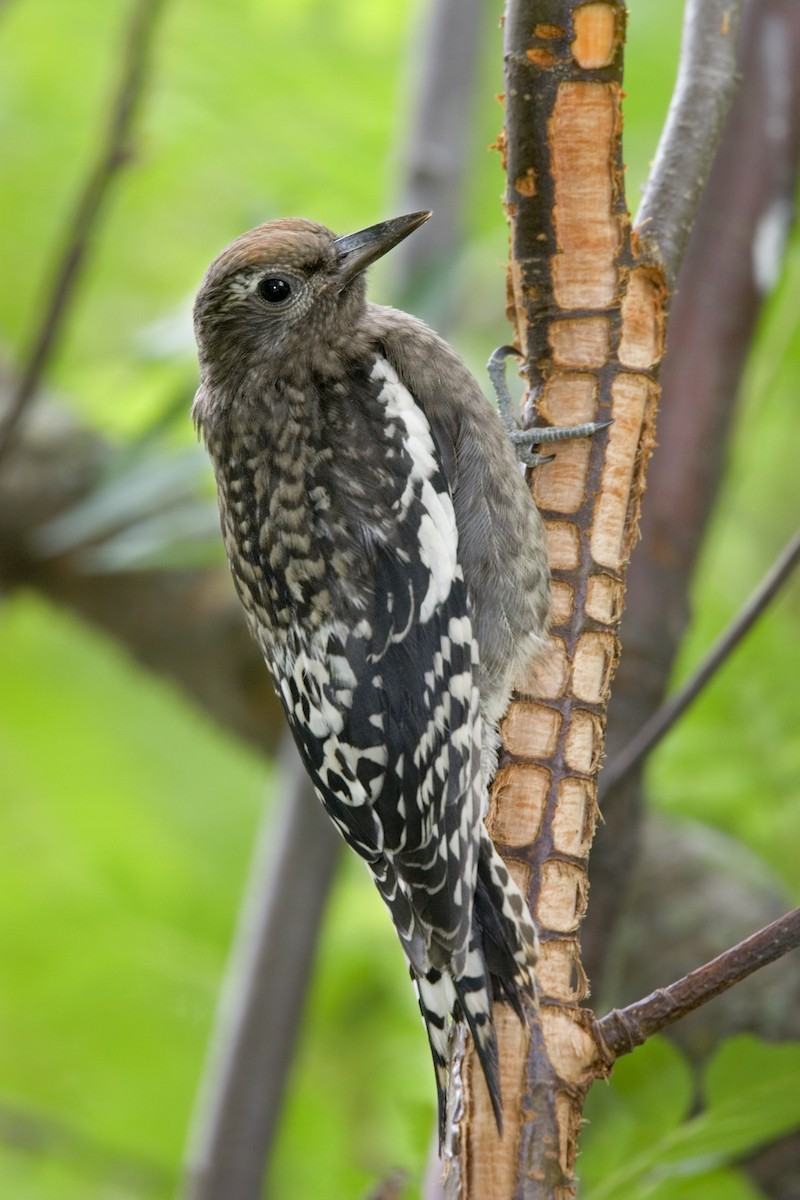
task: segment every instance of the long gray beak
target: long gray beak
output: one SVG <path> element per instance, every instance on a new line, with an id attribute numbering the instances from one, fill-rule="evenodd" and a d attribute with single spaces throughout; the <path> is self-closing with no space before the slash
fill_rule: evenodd
<path id="1" fill-rule="evenodd" d="M 341 286 L 346 286 L 353 278 L 386 253 L 423 224 L 432 215 L 430 211 L 421 211 L 381 222 L 353 233 L 335 239 L 334 246 L 339 257 Z"/>

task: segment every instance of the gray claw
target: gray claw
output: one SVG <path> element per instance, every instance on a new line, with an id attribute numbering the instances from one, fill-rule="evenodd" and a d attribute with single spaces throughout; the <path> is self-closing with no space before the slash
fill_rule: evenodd
<path id="1" fill-rule="evenodd" d="M 512 356 L 521 357 L 521 352 L 511 345 L 503 345 L 494 350 L 488 361 L 487 370 L 497 398 L 499 412 L 509 433 L 518 430 L 519 426 L 513 411 L 513 405 L 506 381 L 505 370 L 505 361 L 507 357 Z"/>
<path id="2" fill-rule="evenodd" d="M 589 437 L 613 424 L 613 419 L 596 422 L 591 422 L 580 425 L 567 427 L 546 427 L 524 431 L 533 436 L 533 444 L 545 444 L 579 438 Z"/>
<path id="3" fill-rule="evenodd" d="M 552 460 L 553 455 L 543 456 L 535 453 L 531 447 L 578 438 L 588 437 L 613 424 L 613 420 L 607 420 L 568 427 L 541 427 L 522 429 L 513 411 L 513 405 L 506 381 L 505 361 L 508 356 L 522 357 L 521 352 L 511 345 L 503 345 L 494 350 L 488 361 L 487 370 L 496 395 L 499 412 L 518 457 L 524 465 L 532 467 Z"/>

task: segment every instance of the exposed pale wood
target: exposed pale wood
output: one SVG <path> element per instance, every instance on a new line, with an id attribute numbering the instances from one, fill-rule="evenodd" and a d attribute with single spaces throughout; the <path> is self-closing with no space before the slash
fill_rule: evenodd
<path id="1" fill-rule="evenodd" d="M 518 764 L 513 769 L 501 768 L 496 777 L 493 792 L 493 806 L 490 810 L 489 824 L 494 840 L 508 847 L 527 844 L 531 830 L 538 831 L 541 825 L 549 782 L 549 772 L 536 765 Z M 522 813 L 524 820 L 515 818 L 516 813 Z"/>
<path id="2" fill-rule="evenodd" d="M 608 359 L 610 347 L 611 323 L 607 316 L 590 316 L 553 321 L 549 326 L 548 337 L 552 349 L 554 365 L 559 366 L 586 367 L 590 368 L 602 366 Z"/>
<path id="3" fill-rule="evenodd" d="M 574 1168 L 584 1092 L 609 1066 L 593 1036 L 590 1014 L 576 1004 L 586 985 L 578 958 L 576 936 L 587 905 L 587 860 L 597 820 L 596 790 L 610 686 L 619 655 L 618 632 L 627 566 L 636 537 L 647 463 L 652 450 L 668 296 L 663 262 L 651 254 L 640 259 L 625 205 L 621 142 L 622 52 L 626 10 L 621 0 L 509 0 L 505 28 L 507 130 L 499 142 L 507 170 L 506 210 L 512 235 L 506 307 L 525 357 L 529 390 L 523 410 L 528 423 L 571 424 L 610 416 L 611 429 L 588 442 L 559 445 L 554 461 L 538 469 L 532 489 L 545 521 L 554 590 L 553 626 L 547 653 L 516 682 L 520 696 L 504 721 L 505 744 L 489 828 L 504 831 L 500 849 L 512 849 L 517 878 L 519 864 L 527 864 L 528 899 L 543 942 L 539 1017 L 532 1021 L 525 1083 L 517 1178 L 513 1193 L 488 1174 L 463 1200 L 565 1200 L 574 1193 Z M 475 1161 L 491 1145 L 493 1133 L 483 1114 L 473 1111 L 462 1125 L 462 1161 Z M 500 1057 L 514 1053 L 504 1031 L 500 1039 Z M 504 807 L 518 799 L 518 825 Z"/>
<path id="4" fill-rule="evenodd" d="M 497 1135 L 490 1101 L 484 1078 L 473 1056 L 466 1060 L 465 1089 L 467 1100 L 466 1121 L 494 1129 L 493 1136 L 482 1143 L 479 1154 L 466 1154 L 461 1165 L 468 1195 L 478 1197 L 504 1197 L 509 1200 L 514 1196 L 516 1188 L 520 1114 L 511 1111 L 505 1118 L 502 1139 Z M 504 1050 L 500 1065 L 501 1086 L 504 1095 L 518 1094 L 523 1087 L 529 1044 L 529 1033 L 507 1006 L 494 1005 L 494 1019 Z"/>
<path id="5" fill-rule="evenodd" d="M 547 757 L 554 753 L 560 733 L 561 717 L 557 711 L 544 705 L 522 702 L 513 706 L 507 718 L 503 723 L 502 731 L 504 743 L 511 752 L 521 758 L 532 758 Z"/>
<path id="6" fill-rule="evenodd" d="M 584 69 L 595 69 L 608 66 L 612 63 L 622 35 L 622 15 L 619 9 L 607 3 L 586 3 L 574 11 L 574 29 L 575 33 L 571 48 L 576 62 Z"/>
<path id="7" fill-rule="evenodd" d="M 610 2 L 585 5 L 554 1 L 537 9 L 563 19 L 527 22 L 520 13 L 529 6 L 513 5 L 515 25 L 505 33 L 510 46 L 507 105 L 547 135 L 544 146 L 523 133 L 521 145 L 509 143 L 507 209 L 513 234 L 509 290 L 519 343 L 526 352 L 530 388 L 525 413 L 538 420 L 562 426 L 610 416 L 615 420 L 607 434 L 558 446 L 553 461 L 536 470 L 531 486 L 546 523 L 554 596 L 552 635 L 547 653 L 516 682 L 520 696 L 503 723 L 505 748 L 491 809 L 490 830 L 515 864 L 526 864 L 529 901 L 541 933 L 540 1016 L 530 1036 L 518 1176 L 510 1191 L 491 1176 L 480 1179 L 481 1191 L 465 1191 L 470 1200 L 565 1197 L 570 1194 L 582 1095 L 597 1069 L 596 1047 L 579 1003 L 587 991 L 576 936 L 587 906 L 586 863 L 597 819 L 596 774 L 602 755 L 605 706 L 618 653 L 616 627 L 621 613 L 624 570 L 633 541 L 657 395 L 654 374 L 663 341 L 656 306 L 665 296 L 656 276 L 635 271 L 623 194 L 620 136 L 622 5 Z M 475 1109 L 464 1123 L 463 1154 L 477 1158 L 491 1145 L 492 1131 Z M 520 1051 L 508 1042 L 505 1027 L 500 1039 L 501 1060 Z M 619 361 L 620 344 L 634 370 Z"/>
<path id="8" fill-rule="evenodd" d="M 553 217 L 558 249 L 552 265 L 554 300 L 563 309 L 588 308 L 602 309 L 614 304 L 618 280 L 617 256 L 620 248 L 620 229 L 613 210 L 613 179 L 607 148 L 619 131 L 619 89 L 613 84 L 566 82 L 559 86 L 552 118 L 548 130 L 555 190 Z"/>

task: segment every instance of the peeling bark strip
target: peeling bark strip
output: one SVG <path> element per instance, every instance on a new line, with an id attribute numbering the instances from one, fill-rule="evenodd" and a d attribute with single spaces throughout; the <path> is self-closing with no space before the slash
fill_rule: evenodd
<path id="1" fill-rule="evenodd" d="M 602 757 L 606 704 L 618 653 L 617 628 L 622 613 L 625 568 L 634 542 L 658 395 L 656 372 L 663 353 L 666 288 L 659 271 L 636 263 L 624 193 L 620 110 L 625 11 L 623 3 L 567 0 L 509 0 L 505 25 L 506 131 L 501 139 L 507 170 L 506 210 L 512 235 L 507 308 L 527 361 L 529 418 L 561 426 L 612 416 L 609 434 L 567 443 L 533 476 L 533 493 L 548 526 L 553 589 L 551 651 L 517 686 L 518 694 L 504 722 L 504 753 L 495 783 L 488 825 L 515 878 L 526 892 L 542 938 L 540 1019 L 525 1031 L 504 1006 L 496 1007 L 504 1096 L 504 1138 L 498 1139 L 484 1085 L 472 1057 L 465 1066 L 465 1107 L 458 1172 L 462 1200 L 570 1197 L 583 1098 L 593 1080 L 606 1070 L 598 1055 L 589 1011 L 578 1007 L 589 991 L 580 962 L 578 930 L 586 908 L 588 855 L 597 818 L 596 775 Z"/>

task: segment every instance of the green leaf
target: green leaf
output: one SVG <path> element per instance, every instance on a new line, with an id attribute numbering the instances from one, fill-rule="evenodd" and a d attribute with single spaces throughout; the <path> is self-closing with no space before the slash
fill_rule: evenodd
<path id="1" fill-rule="evenodd" d="M 735 1158 L 800 1126 L 800 1043 L 766 1044 L 749 1035 L 743 1035 L 726 1041 L 714 1057 L 705 1074 L 704 1089 L 708 1108 L 685 1127 L 684 1144 L 675 1146 L 667 1158 L 676 1162 L 684 1153 L 701 1156 L 711 1155 Z"/>
<path id="2" fill-rule="evenodd" d="M 643 1200 L 646 1194 L 647 1200 L 764 1200 L 763 1193 L 755 1187 L 746 1175 L 734 1169 L 723 1168 L 688 1176 L 684 1178 L 672 1176 L 654 1185 L 641 1195 Z"/>
<path id="3" fill-rule="evenodd" d="M 587 1171 L 581 1158 L 581 1173 L 591 1186 L 587 1194 L 593 1200 L 643 1200 L 657 1194 L 670 1181 L 697 1179 L 740 1159 L 758 1147 L 800 1127 L 800 1044 L 766 1045 L 747 1035 L 731 1039 L 723 1046 L 705 1072 L 706 1110 L 679 1126 L 666 1124 L 659 1130 L 650 1121 L 635 1127 L 638 1133 L 649 1129 L 651 1137 L 646 1146 L 632 1136 L 630 1119 L 620 1122 L 616 1112 L 605 1118 L 605 1127 L 595 1135 L 625 1148 L 625 1162 L 616 1151 L 617 1166 L 609 1171 L 610 1155 L 595 1152 L 598 1162 L 589 1161 Z M 638 1089 L 622 1084 L 629 1103 L 654 1104 L 652 1088 L 659 1085 L 659 1079 L 646 1080 L 643 1073 Z M 678 1194 L 669 1190 L 664 1196 Z"/>
<path id="4" fill-rule="evenodd" d="M 665 1038 L 655 1036 L 634 1053 L 620 1059 L 608 1084 L 599 1083 L 590 1091 L 585 1110 L 587 1125 L 581 1141 L 579 1176 L 585 1184 L 597 1185 L 640 1153 L 666 1132 L 678 1127 L 689 1111 L 693 1090 L 691 1071 L 686 1060 L 674 1044 Z"/>

